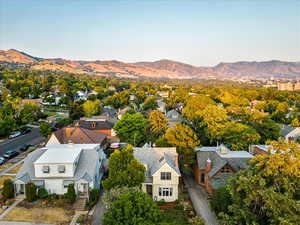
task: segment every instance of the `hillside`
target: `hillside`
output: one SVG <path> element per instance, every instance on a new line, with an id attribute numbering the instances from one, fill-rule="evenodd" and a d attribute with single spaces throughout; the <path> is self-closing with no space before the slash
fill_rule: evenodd
<path id="1" fill-rule="evenodd" d="M 127 63 L 115 60 L 107 61 L 102 61 L 98 60 L 94 61 L 84 61 L 68 60 L 59 58 L 47 59 L 35 57 L 17 50 L 12 49 L 10 50 L 0 50 L 0 65 L 7 65 L 15 68 L 22 67 L 26 67 L 30 69 L 39 70 L 59 71 L 80 74 L 107 75 L 113 75 L 119 77 L 123 77 L 138 78 L 143 77 L 158 78 L 191 79 L 229 78 L 238 77 L 264 77 L 279 76 L 296 77 L 300 76 L 300 62 L 285 62 L 276 60 L 261 62 L 245 62 L 221 63 L 213 67 L 199 67 L 166 59 L 152 62 L 147 62 Z"/>

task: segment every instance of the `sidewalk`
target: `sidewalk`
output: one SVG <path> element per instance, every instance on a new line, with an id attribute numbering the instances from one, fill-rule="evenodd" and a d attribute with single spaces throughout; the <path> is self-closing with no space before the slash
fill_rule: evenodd
<path id="1" fill-rule="evenodd" d="M 17 199 L 11 206 L 8 206 L 10 207 L 6 209 L 0 216 L 0 220 L 2 220 L 10 211 L 22 201 L 24 200 L 22 197 L 21 199 Z"/>

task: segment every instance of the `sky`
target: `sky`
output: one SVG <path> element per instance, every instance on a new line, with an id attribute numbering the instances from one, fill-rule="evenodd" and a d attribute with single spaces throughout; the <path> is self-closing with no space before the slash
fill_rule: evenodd
<path id="1" fill-rule="evenodd" d="M 168 59 L 187 63 L 198 66 L 213 66 L 221 62 L 281 60 L 288 61 L 300 61 L 300 0 L 194 0 L 74 0 L 0 0 L 0 50 L 15 49 L 23 51 L 31 55 L 46 58 L 61 58 L 77 60 L 118 60 L 126 62 L 149 61 Z"/>

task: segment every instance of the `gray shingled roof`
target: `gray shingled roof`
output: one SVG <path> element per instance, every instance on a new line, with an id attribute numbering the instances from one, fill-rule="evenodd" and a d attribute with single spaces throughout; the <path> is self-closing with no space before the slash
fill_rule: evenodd
<path id="1" fill-rule="evenodd" d="M 297 128 L 284 124 L 281 124 L 280 127 L 281 127 L 280 134 L 283 138 L 284 137 L 294 130 L 295 129 Z"/>
<path id="2" fill-rule="evenodd" d="M 217 147 L 206 147 L 196 148 L 195 151 L 196 151 L 198 168 L 201 169 L 205 169 L 207 160 L 210 159 L 212 164 L 212 170 L 207 174 L 211 177 L 212 177 L 223 167 L 227 164 L 231 166 L 235 171 L 239 171 L 241 169 L 248 168 L 248 163 L 247 165 L 248 160 L 252 158 L 252 155 L 251 155 L 244 151 L 230 151 L 230 149 L 226 148 L 228 152 L 227 154 L 221 154 L 220 151 L 221 147 L 226 147 L 223 145 L 221 145 Z"/>
<path id="3" fill-rule="evenodd" d="M 97 163 L 99 157 L 99 153 L 96 150 L 92 149 L 83 149 L 73 178 L 67 177 L 57 177 L 60 179 L 77 180 L 84 179 L 88 181 L 92 181 L 95 171 Z M 16 180 L 20 180 L 26 183 L 30 182 L 31 180 L 38 179 L 44 179 L 43 177 L 35 177 L 34 165 L 33 163 L 48 149 L 44 148 L 43 149 L 39 149 L 34 151 L 27 156 L 21 168 L 17 174 L 16 176 Z M 45 178 L 45 179 L 49 179 L 49 177 Z M 52 178 L 51 176 L 50 179 Z"/>
<path id="4" fill-rule="evenodd" d="M 174 169 L 177 174 L 180 175 L 180 171 L 177 165 L 176 167 L 175 160 L 176 155 L 177 157 L 176 148 L 153 148 L 143 147 L 141 148 L 134 148 L 134 157 L 140 161 L 142 163 L 147 165 L 146 177 L 146 181 L 152 179 L 153 174 L 157 171 L 166 163 L 173 169 Z"/>

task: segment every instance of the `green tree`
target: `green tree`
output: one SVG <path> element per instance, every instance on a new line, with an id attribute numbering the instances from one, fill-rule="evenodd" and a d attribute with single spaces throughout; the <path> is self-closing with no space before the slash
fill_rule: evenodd
<path id="1" fill-rule="evenodd" d="M 52 129 L 50 124 L 47 122 L 41 122 L 40 125 L 40 132 L 43 137 L 47 137 L 52 133 Z"/>
<path id="2" fill-rule="evenodd" d="M 119 199 L 115 200 L 112 204 L 111 209 L 104 214 L 104 221 L 103 219 L 105 225 L 117 225 L 115 224 L 124 225 L 153 225 L 158 224 L 161 220 L 161 212 L 156 203 L 146 193 L 140 192 L 130 192 L 120 196 Z"/>
<path id="3" fill-rule="evenodd" d="M 142 104 L 142 108 L 144 111 L 151 110 L 155 110 L 158 106 L 156 99 L 156 97 L 152 96 L 150 96 L 146 98 L 143 105 Z"/>
<path id="4" fill-rule="evenodd" d="M 278 142 L 271 142 L 275 151 L 273 154 L 268 154 L 258 155 L 250 161 L 250 167 L 239 172 L 229 183 L 230 196 L 233 201 L 227 206 L 228 212 L 219 214 L 224 224 L 235 225 L 243 224 L 278 225 L 287 224 L 285 225 L 300 224 L 300 218 L 300 151 L 299 144 L 295 143 L 288 143 L 282 141 Z"/>
<path id="5" fill-rule="evenodd" d="M 14 198 L 14 185 L 11 179 L 6 179 L 3 184 L 3 187 L 2 194 L 4 198 L 5 199 L 9 199 Z"/>
<path id="6" fill-rule="evenodd" d="M 124 149 L 120 151 L 118 150 L 111 154 L 109 161 L 109 174 L 108 178 L 103 181 L 103 187 L 107 190 L 114 188 L 127 186 L 128 187 L 132 187 L 139 186 L 145 179 L 145 167 L 139 162 L 134 158 L 133 151 L 133 147 L 129 145 Z"/>
<path id="7" fill-rule="evenodd" d="M 261 138 L 260 142 L 263 143 L 270 140 L 278 140 L 278 139 L 280 136 L 280 126 L 272 120 L 268 118 L 265 118 L 261 120 L 250 124 L 254 127 L 261 137 Z"/>
<path id="8" fill-rule="evenodd" d="M 32 123 L 33 122 L 38 120 L 41 114 L 40 108 L 39 106 L 35 104 L 34 104 L 29 103 L 25 104 L 20 112 L 20 116 L 19 116 L 21 120 L 22 124 Z"/>
<path id="9" fill-rule="evenodd" d="M 93 101 L 89 100 L 88 100 L 83 104 L 83 110 L 86 116 L 89 117 L 94 116 L 92 115 L 97 115 L 101 112 L 101 108 L 100 101 L 98 100 Z"/>
<path id="10" fill-rule="evenodd" d="M 74 203 L 76 200 L 76 194 L 74 186 L 74 184 L 69 184 L 67 190 L 66 196 L 67 200 L 71 203 Z"/>
<path id="11" fill-rule="evenodd" d="M 135 146 L 142 146 L 147 140 L 148 135 L 147 130 L 149 126 L 148 122 L 141 113 L 127 113 L 115 124 L 114 129 L 115 130 L 117 135 L 121 140 L 122 142 L 126 142 L 131 144 Z"/>

